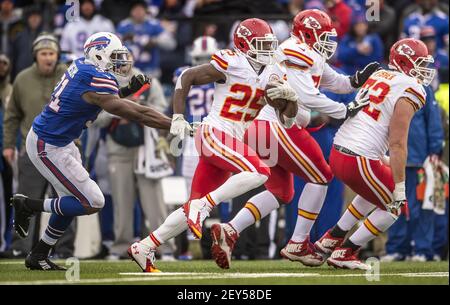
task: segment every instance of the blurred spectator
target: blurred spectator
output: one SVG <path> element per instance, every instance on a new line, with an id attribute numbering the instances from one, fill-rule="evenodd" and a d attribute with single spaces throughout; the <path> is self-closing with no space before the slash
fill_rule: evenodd
<path id="1" fill-rule="evenodd" d="M 369 33 L 368 31 L 369 27 L 364 15 L 359 15 L 353 20 L 349 35 L 345 35 L 343 39 L 340 42 L 338 48 L 338 59 L 342 64 L 341 70 L 347 74 L 352 75 L 357 71 L 363 69 L 368 63 L 376 61 L 381 62 L 383 59 L 384 48 L 381 39 L 377 33 Z"/>
<path id="2" fill-rule="evenodd" d="M 159 15 L 162 16 L 166 17 L 168 15 L 172 15 L 172 16 L 176 15 L 180 16 L 193 17 L 195 8 L 197 4 L 198 0 L 163 0 L 158 10 Z"/>
<path id="3" fill-rule="evenodd" d="M 57 64 L 59 49 L 58 42 L 55 37 L 47 33 L 42 33 L 33 43 L 33 55 L 35 62 L 32 66 L 19 73 L 14 82 L 11 98 L 6 107 L 3 130 L 3 155 L 9 164 L 13 164 L 16 159 L 16 141 L 19 130 L 22 141 L 17 160 L 18 164 L 18 193 L 34 198 L 44 198 L 49 184 L 41 175 L 29 159 L 25 149 L 25 139 L 34 119 L 48 102 L 55 86 L 61 78 L 67 67 L 63 64 Z M 26 239 L 15 238 L 12 245 L 12 255 L 26 255 L 31 249 L 35 238 L 39 233 L 39 217 L 35 217 L 31 220 L 29 235 Z M 63 238 L 57 246 L 56 251 L 65 256 L 73 256 L 73 248 L 74 234 L 73 230 L 67 230 L 64 236 L 70 239 Z M 65 239 L 67 243 L 63 244 Z"/>
<path id="4" fill-rule="evenodd" d="M 286 5 L 287 10 L 290 14 L 290 15 L 294 16 L 299 12 L 304 9 L 304 0 L 291 0 L 289 1 L 285 1 L 287 2 Z"/>
<path id="5" fill-rule="evenodd" d="M 101 4 L 101 12 L 103 16 L 107 16 L 117 27 L 118 24 L 129 16 L 130 11 L 133 1 L 127 0 L 103 0 Z"/>
<path id="6" fill-rule="evenodd" d="M 28 67 L 32 65 L 33 61 L 33 57 L 30 51 L 32 48 L 32 43 L 36 38 L 42 31 L 42 14 L 38 6 L 33 6 L 26 9 L 25 13 L 25 17 L 26 25 L 24 30 L 18 34 L 15 40 L 11 43 L 10 57 L 12 61 L 12 67 L 11 76 L 13 80 L 14 80 L 18 73 Z"/>
<path id="7" fill-rule="evenodd" d="M 430 54 L 434 57 L 434 67 L 436 68 L 437 74 L 433 81 L 431 85 L 436 92 L 441 82 L 448 83 L 449 63 L 449 58 L 447 52 L 441 49 L 437 49 L 436 38 L 435 31 L 433 27 L 429 26 L 422 27 L 420 34 L 420 38 L 426 45 L 428 49 Z"/>
<path id="8" fill-rule="evenodd" d="M 114 231 L 115 239 L 110 249 L 110 259 L 116 259 L 122 257 L 127 257 L 127 249 L 134 238 L 133 225 L 133 212 L 137 196 L 139 196 L 143 213 L 150 226 L 148 230 L 152 231 L 159 227 L 168 215 L 167 207 L 162 199 L 162 191 L 159 178 L 172 174 L 172 169 L 168 163 L 163 160 L 163 154 L 160 149 L 164 147 L 164 138 L 160 138 L 156 129 L 145 128 L 133 122 L 112 116 L 106 112 L 102 112 L 97 119 L 97 126 L 108 127 L 108 133 L 106 137 L 106 145 L 109 159 L 108 166 L 112 191 L 114 222 Z M 161 85 L 157 79 L 153 79 L 151 89 L 134 95 L 127 98 L 146 105 L 150 105 L 163 112 L 167 109 L 168 103 L 163 93 Z M 133 75 L 141 72 L 133 68 L 127 77 L 117 76 L 120 87 L 126 86 Z M 173 241 L 160 247 L 162 254 L 173 255 Z"/>
<path id="9" fill-rule="evenodd" d="M 342 0 L 325 0 L 325 5 L 327 9 L 328 14 L 333 21 L 334 26 L 336 29 L 339 40 L 346 34 L 347 34 L 350 28 L 352 15 L 352 9 Z"/>
<path id="10" fill-rule="evenodd" d="M 369 28 L 370 32 L 379 34 L 384 44 L 385 48 L 385 55 L 388 56 L 387 52 L 389 51 L 391 45 L 393 44 L 397 37 L 398 33 L 395 31 L 397 22 L 395 10 L 391 7 L 383 0 L 379 0 L 380 8 L 380 20 L 369 21 Z"/>
<path id="11" fill-rule="evenodd" d="M 434 210 L 426 210 L 422 208 L 423 198 L 423 193 L 418 186 L 422 183 L 424 172 L 423 168 L 424 162 L 429 156 L 432 161 L 439 159 L 443 149 L 444 137 L 439 106 L 435 100 L 434 93 L 429 85 L 426 89 L 427 97 L 425 106 L 415 114 L 411 122 L 408 140 L 408 155 L 406 173 L 406 189 L 409 208 L 409 216 L 402 214 L 392 227 L 388 230 L 388 240 L 386 244 L 386 249 L 387 255 L 382 259 L 386 261 L 393 261 L 404 260 L 411 255 L 414 261 L 424 261 L 433 259 L 434 254 L 432 248 L 434 224 Z"/>
<path id="12" fill-rule="evenodd" d="M 93 0 L 80 0 L 80 17 L 79 21 L 68 22 L 65 26 L 61 36 L 61 49 L 64 51 L 70 52 L 74 54 L 78 57 L 84 56 L 83 49 L 84 44 L 88 37 L 97 32 L 113 32 L 115 31 L 113 23 L 108 19 L 96 13 L 96 8 Z"/>
<path id="13" fill-rule="evenodd" d="M 420 31 L 425 26 L 430 26 L 434 28 L 436 36 L 437 49 L 446 49 L 448 54 L 449 24 L 449 16 L 439 9 L 438 0 L 418 0 L 419 7 L 410 14 L 406 16 L 402 24 L 402 37 L 412 37 L 420 40 Z"/>
<path id="14" fill-rule="evenodd" d="M 129 18 L 121 22 L 117 28 L 117 32 L 121 37 L 126 46 L 130 49 L 136 61 L 136 67 L 146 73 L 150 73 L 156 77 L 160 77 L 160 49 L 168 51 L 174 50 L 176 46 L 176 42 L 171 31 L 165 29 L 161 24 L 159 20 L 149 17 L 147 13 L 147 5 L 145 1 L 135 1 L 132 5 Z"/>
<path id="15" fill-rule="evenodd" d="M 18 33 L 23 30 L 23 24 L 21 16 L 20 11 L 14 9 L 14 1 L 10 0 L 0 0 L 0 52 L 5 54 L 9 54 L 9 47 L 11 43 L 15 38 Z"/>
<path id="16" fill-rule="evenodd" d="M 9 199 L 12 194 L 12 168 L 4 159 L 2 155 L 0 158 L 0 253 L 4 252 L 8 246 L 8 241 L 11 231 L 11 214 L 12 210 L 9 204 Z M 3 119 L 5 106 L 8 102 L 10 98 L 12 90 L 12 87 L 9 76 L 11 66 L 9 58 L 4 54 L 0 54 L 0 149 L 3 149 Z"/>

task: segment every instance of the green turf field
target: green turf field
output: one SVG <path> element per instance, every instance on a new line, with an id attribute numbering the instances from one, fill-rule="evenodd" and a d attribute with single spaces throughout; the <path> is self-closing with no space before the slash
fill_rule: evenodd
<path id="1" fill-rule="evenodd" d="M 449 266 L 447 262 L 414 263 L 410 262 L 384 263 L 380 264 L 379 281 L 368 281 L 364 271 L 336 270 L 326 266 L 315 268 L 304 267 L 297 263 L 282 260 L 268 261 L 234 261 L 230 270 L 225 271 L 221 270 L 211 261 L 198 261 L 158 262 L 158 266 L 163 272 L 159 274 L 142 274 L 133 262 L 129 261 L 108 262 L 104 261 L 80 261 L 80 280 L 76 282 L 67 281 L 65 272 L 54 272 L 30 271 L 25 268 L 22 261 L 16 260 L 0 260 L 0 284 L 139 284 L 149 284 L 153 285 L 170 284 L 240 284 L 244 285 L 255 284 L 281 284 L 285 285 L 310 284 L 449 284 Z M 63 266 L 65 261 L 59 261 Z"/>

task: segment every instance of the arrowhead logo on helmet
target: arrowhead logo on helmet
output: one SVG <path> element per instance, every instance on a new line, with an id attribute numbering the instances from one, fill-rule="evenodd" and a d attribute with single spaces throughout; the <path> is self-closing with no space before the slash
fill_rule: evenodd
<path id="1" fill-rule="evenodd" d="M 305 18 L 304 23 L 305 27 L 311 29 L 315 29 L 317 30 L 322 28 L 322 27 L 318 21 L 313 17 L 309 16 L 310 17 Z"/>
<path id="2" fill-rule="evenodd" d="M 409 46 L 405 44 L 400 44 L 397 50 L 399 53 L 400 54 L 404 55 L 413 56 L 415 55 L 415 51 Z"/>
<path id="3" fill-rule="evenodd" d="M 240 25 L 237 31 L 237 35 L 242 38 L 244 37 L 248 37 L 252 35 L 251 31 L 246 27 L 242 25 Z"/>

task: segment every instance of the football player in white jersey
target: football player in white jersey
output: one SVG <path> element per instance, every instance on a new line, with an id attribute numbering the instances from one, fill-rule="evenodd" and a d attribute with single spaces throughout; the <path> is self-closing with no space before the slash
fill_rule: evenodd
<path id="1" fill-rule="evenodd" d="M 334 139 L 334 145 L 330 157 L 330 165 L 334 174 L 357 194 L 335 227 L 328 231 L 315 245 L 317 250 L 329 256 L 327 263 L 338 268 L 357 269 L 367 269 L 371 268 L 358 259 L 359 249 L 381 233 L 386 231 L 397 219 L 403 208 L 408 208 L 405 192 L 405 169 L 407 157 L 407 144 L 409 125 L 414 113 L 425 105 L 426 95 L 423 85 L 430 85 L 436 70 L 426 67 L 434 61 L 423 42 L 409 38 L 397 41 L 390 50 L 389 69 L 376 71 L 365 83 L 362 88 L 369 89 L 370 104 L 354 117 L 346 121 L 340 128 Z M 359 221 L 365 218 L 363 224 L 350 236 L 344 241 L 348 231 Z M 389 150 L 389 157 L 384 156 Z"/>
<path id="2" fill-rule="evenodd" d="M 222 202 L 238 196 L 265 183 L 270 175 L 270 169 L 260 159 L 255 151 L 243 142 L 244 132 L 259 113 L 265 104 L 264 91 L 269 81 L 280 79 L 284 76 L 274 65 L 274 56 L 278 43 L 269 25 L 261 19 L 253 18 L 242 21 L 235 31 L 234 38 L 235 50 L 220 50 L 213 55 L 210 63 L 186 69 L 178 78 L 174 95 L 174 112 L 170 134 L 183 138 L 192 129 L 184 117 L 186 98 L 192 85 L 215 83 L 215 88 L 212 109 L 197 130 L 195 139 L 200 158 L 193 179 L 190 200 L 181 208 L 170 214 L 163 224 L 146 238 L 130 246 L 128 253 L 144 272 L 153 272 L 157 271 L 154 265 L 154 250 L 164 242 L 189 228 L 197 239 L 202 237 L 202 223 L 214 206 Z"/>
<path id="3" fill-rule="evenodd" d="M 281 251 L 281 255 L 291 260 L 300 262 L 311 267 L 323 264 L 323 257 L 317 254 L 309 240 L 309 233 L 322 207 L 327 192 L 328 184 L 334 175 L 324 157 L 319 145 L 304 127 L 308 124 L 310 117 L 304 115 L 306 111 L 299 111 L 294 125 L 289 129 L 280 124 L 276 111 L 267 105 L 246 132 L 245 139 L 247 144 L 255 150 L 261 157 L 267 156 L 271 162 L 264 160 L 271 168 L 271 175 L 265 185 L 267 190 L 249 199 L 244 208 L 227 224 L 214 224 L 211 229 L 213 244 L 211 254 L 220 268 L 229 268 L 231 253 L 240 232 L 279 207 L 279 203 L 289 203 L 294 195 L 293 175 L 297 175 L 307 182 L 298 203 L 298 217 L 294 232 L 287 246 Z M 378 63 L 369 64 L 365 69 L 350 77 L 336 72 L 325 62 L 335 53 L 337 43 L 331 39 L 336 36 L 330 17 L 324 12 L 317 10 L 304 10 L 294 17 L 291 37 L 280 45 L 275 55 L 277 61 L 286 72 L 287 84 L 280 83 L 278 92 L 273 90 L 274 95 L 267 91 L 270 99 L 281 98 L 297 101 L 300 109 L 315 110 L 337 119 L 343 119 L 354 115 L 368 103 L 368 98 L 354 101 L 347 106 L 329 99 L 319 91 L 318 87 L 338 93 L 349 93 L 360 87 L 369 76 L 380 67 Z M 251 139 L 261 140 L 262 136 L 266 142 L 271 143 L 270 150 Z M 276 189 L 276 193 L 270 191 Z"/>

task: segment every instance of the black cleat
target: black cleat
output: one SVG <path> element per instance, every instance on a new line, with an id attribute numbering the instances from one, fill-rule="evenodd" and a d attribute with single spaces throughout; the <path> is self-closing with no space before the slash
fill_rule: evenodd
<path id="1" fill-rule="evenodd" d="M 33 215 L 33 212 L 26 204 L 28 197 L 21 194 L 16 194 L 10 199 L 10 203 L 14 208 L 15 211 L 14 216 L 14 228 L 17 233 L 21 238 L 25 238 L 28 236 L 28 232 L 30 220 Z"/>
<path id="2" fill-rule="evenodd" d="M 66 271 L 67 269 L 63 267 L 57 265 L 51 261 L 50 260 L 47 256 L 38 254 L 34 254 L 30 253 L 26 258 L 25 261 L 25 265 L 28 269 L 32 270 L 55 271 Z"/>

